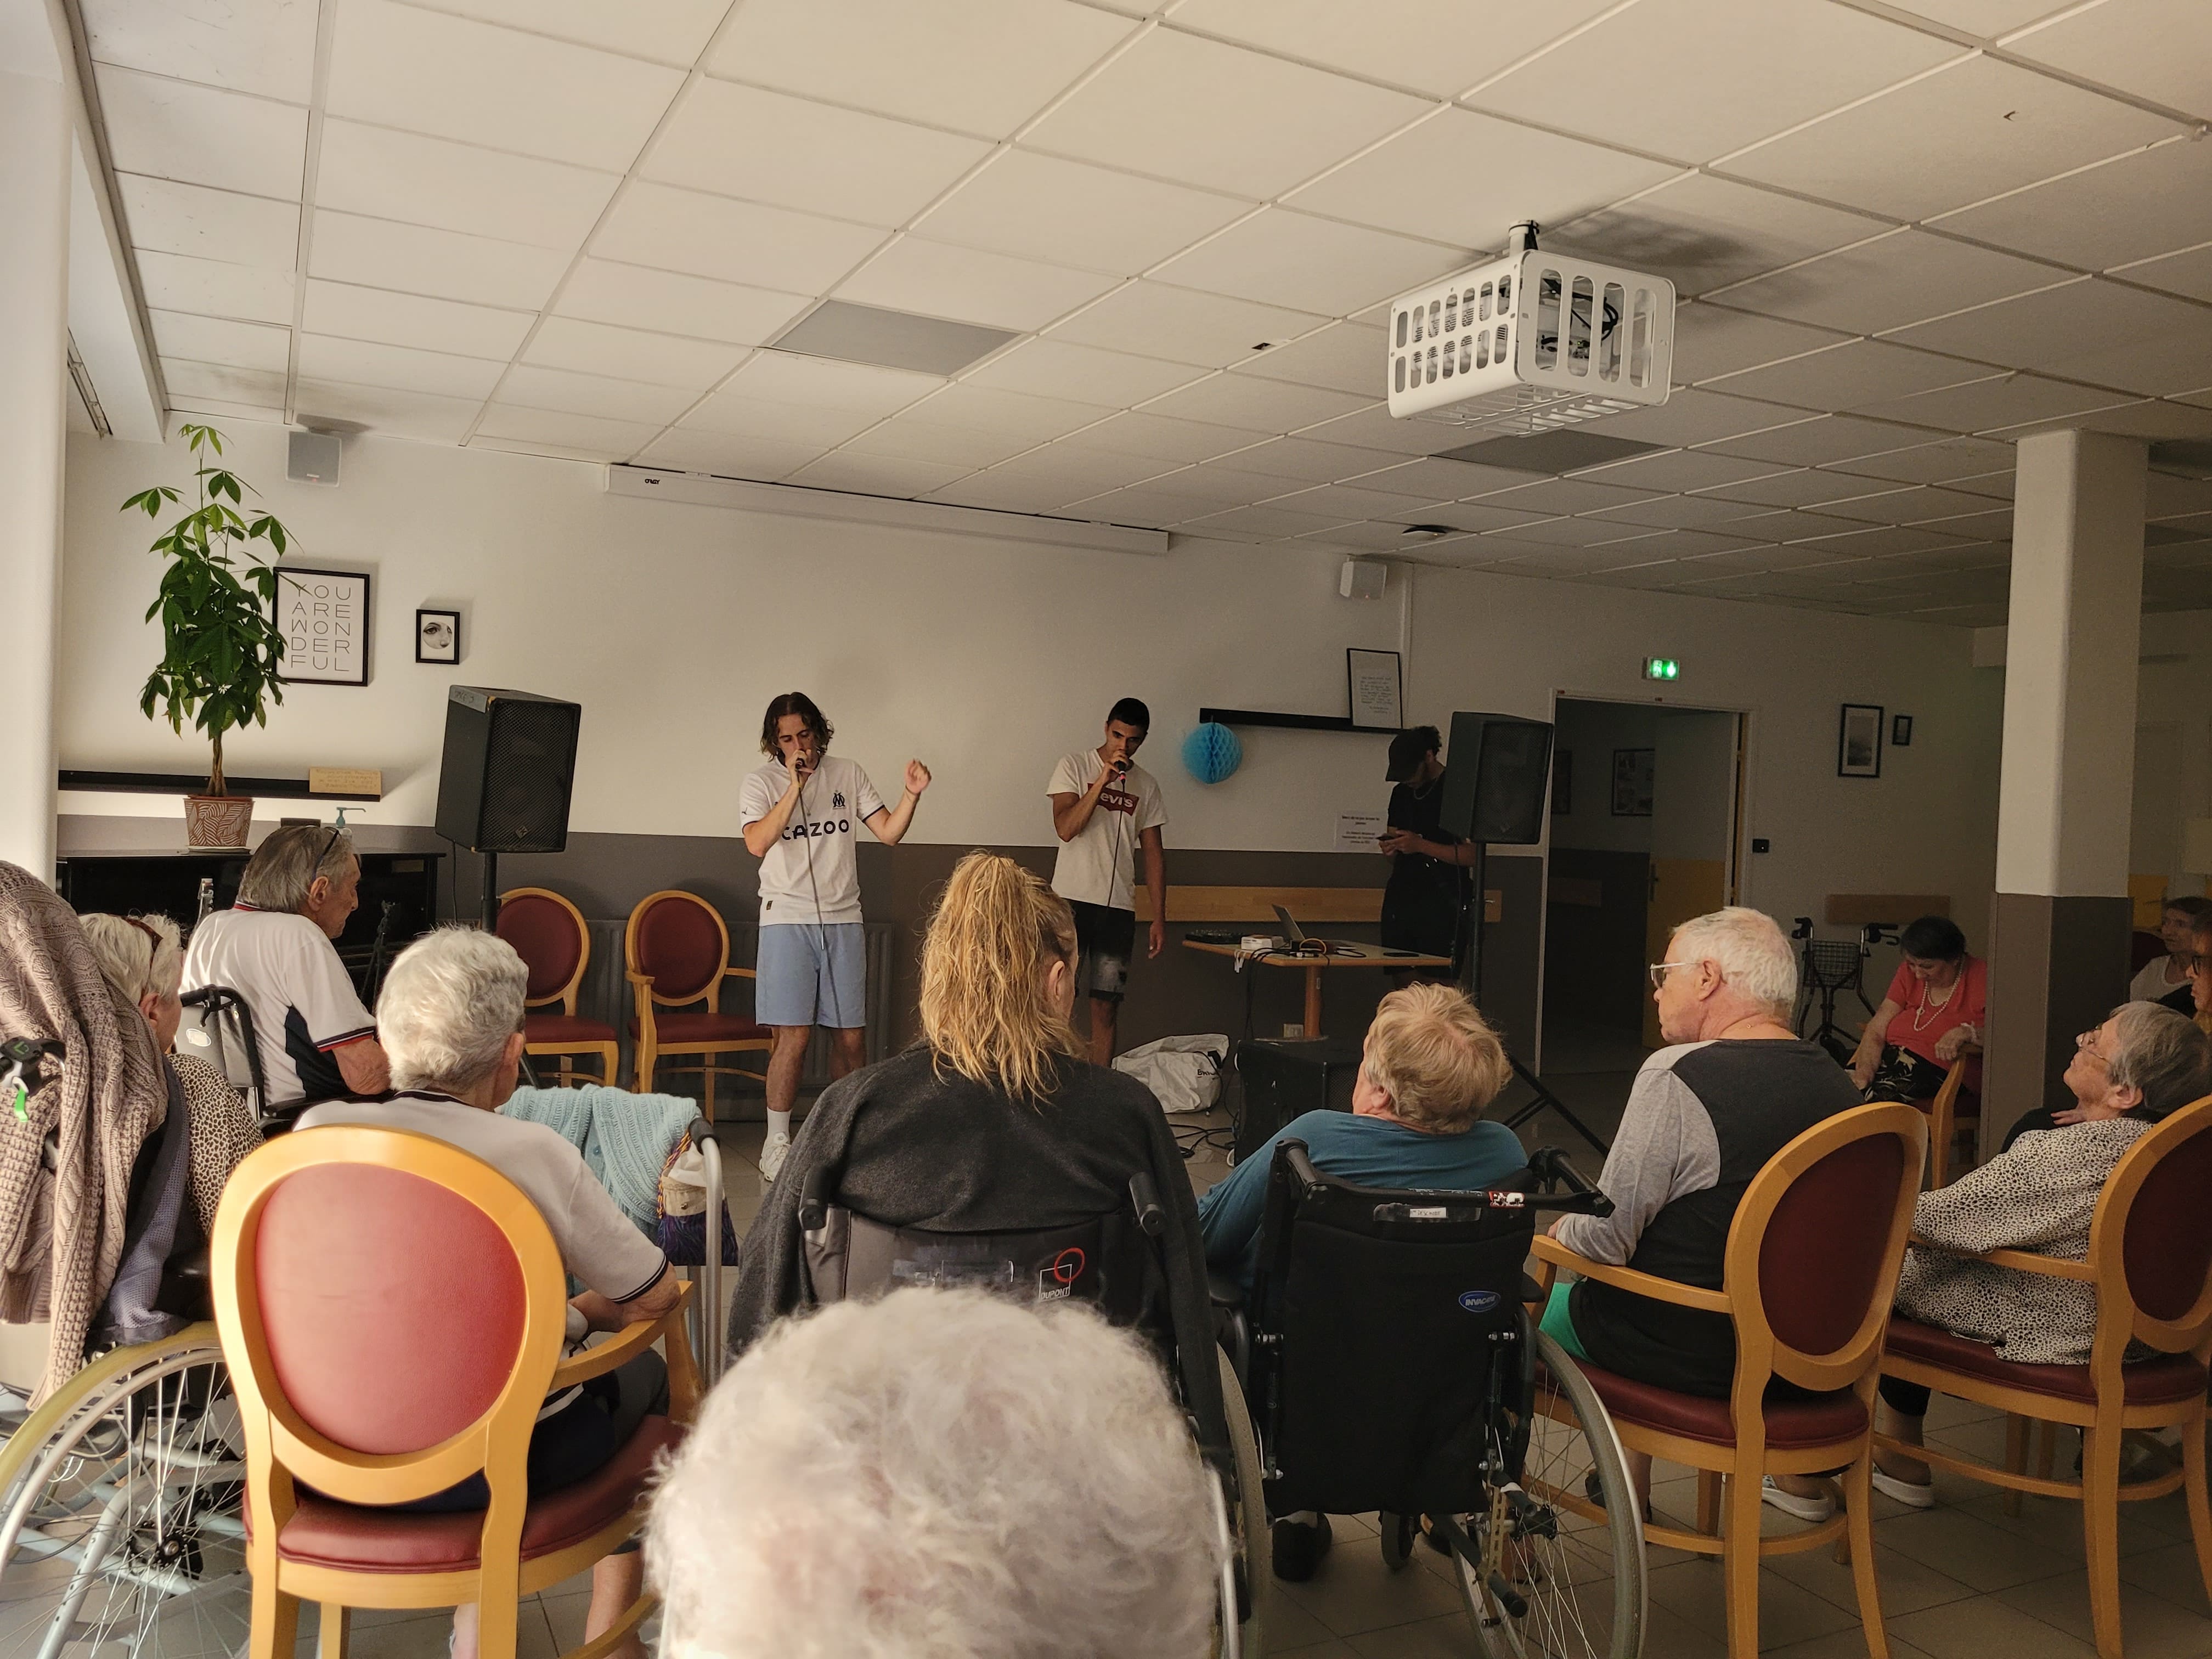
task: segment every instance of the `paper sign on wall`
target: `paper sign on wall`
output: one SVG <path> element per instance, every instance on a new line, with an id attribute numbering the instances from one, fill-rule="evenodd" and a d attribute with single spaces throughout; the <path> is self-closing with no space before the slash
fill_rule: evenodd
<path id="1" fill-rule="evenodd" d="M 1378 839 L 1386 827 L 1386 814 L 1373 812 L 1340 812 L 1336 817 L 1334 850 L 1340 852 L 1376 852 Z"/>

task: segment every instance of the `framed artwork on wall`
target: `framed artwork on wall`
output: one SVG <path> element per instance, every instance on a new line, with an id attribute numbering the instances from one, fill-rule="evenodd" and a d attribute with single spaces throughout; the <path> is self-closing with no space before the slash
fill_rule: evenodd
<path id="1" fill-rule="evenodd" d="M 1355 727 L 1395 731 L 1403 726 L 1401 659 L 1397 652 L 1351 648 L 1346 651 L 1350 720 Z"/>
<path id="2" fill-rule="evenodd" d="M 1846 704 L 1841 706 L 1838 738 L 1838 777 L 1880 778 L 1885 711 L 1881 706 Z"/>
<path id="3" fill-rule="evenodd" d="M 416 613 L 416 638 L 415 659 L 417 663 L 458 664 L 460 660 L 460 613 L 452 610 L 418 609 Z"/>
<path id="4" fill-rule="evenodd" d="M 1620 817 L 1652 817 L 1656 750 L 1649 748 L 1616 750 L 1613 751 L 1613 767 L 1611 815 Z"/>
<path id="5" fill-rule="evenodd" d="M 1891 717 L 1890 743 L 1893 747 L 1910 746 L 1912 739 L 1913 717 L 1908 714 L 1899 714 Z"/>
<path id="6" fill-rule="evenodd" d="M 365 686 L 368 682 L 372 579 L 368 573 L 278 565 L 272 617 L 286 642 L 280 678 L 286 683 Z"/>

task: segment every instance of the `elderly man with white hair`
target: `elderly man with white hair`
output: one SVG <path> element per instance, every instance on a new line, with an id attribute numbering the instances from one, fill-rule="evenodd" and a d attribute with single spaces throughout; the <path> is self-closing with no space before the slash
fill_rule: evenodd
<path id="1" fill-rule="evenodd" d="M 387 974 L 377 1011 L 397 1091 L 386 1101 L 326 1103 L 302 1115 L 298 1129 L 351 1124 L 408 1131 L 447 1142 L 489 1164 L 519 1186 L 547 1222 L 568 1273 L 586 1287 L 569 1303 L 568 1345 L 573 1352 L 589 1334 L 659 1317 L 681 1293 L 661 1250 L 629 1222 L 574 1148 L 552 1128 L 499 1114 L 515 1087 L 522 1051 L 526 966 L 507 941 L 479 931 L 447 927 L 419 939 L 400 954 Z M 647 1415 L 667 1413 L 665 1365 L 649 1352 L 609 1375 L 549 1397 L 539 1413 L 527 1458 L 532 1498 L 583 1480 L 615 1456 Z M 640 1556 L 633 1547 L 603 1559 L 595 1568 L 586 1636 L 603 1632 L 636 1598 L 643 1578 Z M 445 1492 L 401 1507 L 433 1512 L 482 1510 L 489 1498 L 480 1474 Z M 476 1623 L 474 1605 L 456 1610 L 453 1659 L 474 1659 Z M 635 1637 L 613 1650 L 614 1659 L 643 1659 Z"/>
<path id="2" fill-rule="evenodd" d="M 1194 1438 L 1150 1350 L 1079 1303 L 1033 1305 L 981 1290 L 903 1289 L 874 1303 L 845 1302 L 773 1327 L 716 1387 L 657 1495 L 647 1545 L 653 1579 L 664 1599 L 662 1651 L 673 1659 L 1193 1659 L 1210 1653 L 1223 1542 Z"/>

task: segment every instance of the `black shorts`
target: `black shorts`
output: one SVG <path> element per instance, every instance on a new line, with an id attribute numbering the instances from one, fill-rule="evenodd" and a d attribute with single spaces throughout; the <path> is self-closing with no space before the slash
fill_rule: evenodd
<path id="1" fill-rule="evenodd" d="M 1118 1003 L 1122 999 L 1134 945 L 1136 918 L 1133 910 L 1103 906 L 1079 901 L 1069 901 L 1077 932 L 1079 955 L 1076 975 L 1078 993 L 1098 1000 Z"/>

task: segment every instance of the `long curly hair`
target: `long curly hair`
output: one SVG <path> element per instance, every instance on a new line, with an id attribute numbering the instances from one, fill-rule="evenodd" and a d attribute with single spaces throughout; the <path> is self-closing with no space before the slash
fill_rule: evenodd
<path id="1" fill-rule="evenodd" d="M 1046 970 L 1054 960 L 1073 968 L 1079 948 L 1069 905 L 1036 876 L 1005 856 L 978 850 L 963 856 L 949 879 L 927 928 L 923 951 L 920 1008 L 923 1033 L 938 1067 L 1036 1103 L 1050 1097 L 1066 1060 L 1079 1059 L 1084 1052 L 1068 1017 L 1051 1006 L 1045 982 Z"/>
<path id="2" fill-rule="evenodd" d="M 772 760 L 781 759 L 778 736 L 781 720 L 787 715 L 798 714 L 816 737 L 817 750 L 826 753 L 835 730 L 810 696 L 802 691 L 790 691 L 775 696 L 768 706 L 762 727 L 761 749 L 764 756 Z"/>

